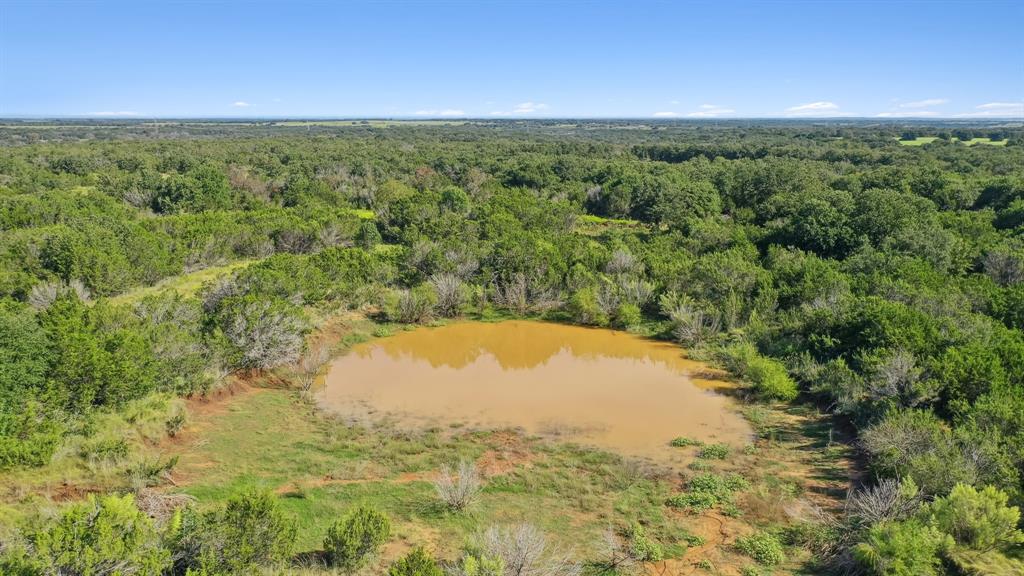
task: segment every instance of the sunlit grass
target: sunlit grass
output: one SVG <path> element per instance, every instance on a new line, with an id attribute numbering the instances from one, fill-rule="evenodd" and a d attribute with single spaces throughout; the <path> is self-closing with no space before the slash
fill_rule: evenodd
<path id="1" fill-rule="evenodd" d="M 166 278 L 151 286 L 141 287 L 110 298 L 110 303 L 116 305 L 133 304 L 148 296 L 164 292 L 176 292 L 183 296 L 194 296 L 206 282 L 213 280 L 231 272 L 245 267 L 256 261 L 256 259 L 245 259 L 218 266 L 213 266 L 192 272 Z"/>

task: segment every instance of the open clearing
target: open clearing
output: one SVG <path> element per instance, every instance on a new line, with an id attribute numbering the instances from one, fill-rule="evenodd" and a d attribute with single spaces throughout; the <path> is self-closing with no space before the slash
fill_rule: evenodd
<path id="1" fill-rule="evenodd" d="M 981 144 L 996 146 L 1006 146 L 1009 140 L 993 140 L 989 138 L 979 138 L 981 137 L 968 140 L 960 140 L 956 138 L 952 138 L 951 142 L 958 142 L 966 146 L 971 146 Z M 897 140 L 901 145 L 908 146 L 922 146 L 939 140 L 940 138 L 936 136 L 920 136 L 912 140 Z"/>

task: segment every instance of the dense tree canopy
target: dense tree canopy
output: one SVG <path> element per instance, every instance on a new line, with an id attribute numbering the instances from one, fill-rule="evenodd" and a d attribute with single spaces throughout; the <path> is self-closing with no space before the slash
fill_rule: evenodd
<path id="1" fill-rule="evenodd" d="M 354 123 L 295 130 L 269 123 L 184 123 L 159 132 L 150 123 L 83 123 L 38 130 L 14 123 L 0 130 L 0 467 L 35 466 L 49 459 L 66 430 L 81 426 L 94 411 L 111 410 L 156 391 L 187 394 L 203 390 L 220 370 L 265 370 L 298 360 L 309 321 L 302 307 L 361 306 L 405 323 L 490 307 L 577 323 L 638 328 L 699 348 L 747 381 L 757 399 L 812 402 L 856 427 L 873 478 L 909 481 L 936 504 L 913 518 L 889 519 L 861 531 L 854 557 L 877 573 L 933 573 L 951 546 L 1017 546 L 1016 517 L 1002 508 L 1024 501 L 1024 130 L 1007 126 L 896 124 L 520 122 L 424 126 Z M 176 276 L 222 266 L 230 270 L 209 281 L 194 295 L 158 294 L 119 302 L 113 298 Z M 999 527 L 958 524 L 957 517 L 976 507 L 998 519 Z M 960 137 L 912 147 L 899 145 L 900 136 L 944 133 Z M 962 143 L 974 136 L 1008 139 L 1004 146 Z M 122 507 L 112 500 L 89 506 Z"/>

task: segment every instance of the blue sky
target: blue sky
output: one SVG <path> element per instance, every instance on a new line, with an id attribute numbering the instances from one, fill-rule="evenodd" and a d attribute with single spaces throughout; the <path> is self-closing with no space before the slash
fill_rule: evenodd
<path id="1" fill-rule="evenodd" d="M 0 116 L 27 115 L 157 116 L 454 117 L 809 117 L 824 116 L 991 117 L 1024 116 L 1024 2 L 498 2 L 61 2 L 0 0 Z"/>

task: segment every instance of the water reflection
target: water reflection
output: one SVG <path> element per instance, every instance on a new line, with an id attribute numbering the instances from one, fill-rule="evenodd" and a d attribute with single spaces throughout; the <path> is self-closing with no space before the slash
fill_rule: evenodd
<path id="1" fill-rule="evenodd" d="M 702 364 L 685 359 L 676 345 L 650 341 L 622 332 L 525 321 L 510 321 L 498 323 L 461 323 L 438 328 L 422 328 L 360 345 L 333 363 L 318 397 L 324 407 L 350 417 L 365 418 L 385 413 L 398 425 L 433 425 L 458 423 L 484 427 L 518 426 L 530 433 L 559 435 L 628 454 L 672 458 L 681 452 L 666 448 L 667 442 L 678 434 L 741 445 L 751 432 L 745 421 L 729 408 L 729 400 L 708 390 L 726 385 Z"/>

